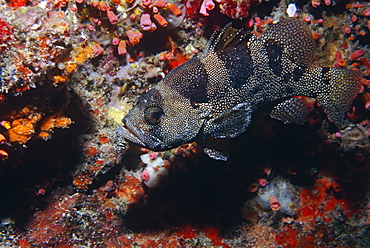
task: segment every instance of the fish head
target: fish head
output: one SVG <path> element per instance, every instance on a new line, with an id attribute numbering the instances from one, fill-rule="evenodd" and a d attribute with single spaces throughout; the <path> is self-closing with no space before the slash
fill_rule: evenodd
<path id="1" fill-rule="evenodd" d="M 160 83 L 139 98 L 138 102 L 122 120 L 123 125 L 117 128 L 117 135 L 146 148 L 159 151 L 171 149 L 187 142 L 194 138 L 199 132 L 203 124 L 204 119 L 200 113 L 200 108 L 196 106 L 187 98 L 183 96 L 166 85 Z"/>

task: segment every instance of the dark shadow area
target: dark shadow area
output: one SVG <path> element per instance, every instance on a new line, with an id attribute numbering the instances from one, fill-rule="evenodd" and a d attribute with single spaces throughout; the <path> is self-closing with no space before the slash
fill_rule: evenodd
<path id="1" fill-rule="evenodd" d="M 92 123 L 90 115 L 87 111 L 81 108 L 82 105 L 80 101 L 79 96 L 72 91 L 64 89 L 48 93 L 41 90 L 36 89 L 30 91 L 26 97 L 16 97 L 9 101 L 15 101 L 24 106 L 32 102 L 37 106 L 46 106 L 44 113 L 49 109 L 51 113 L 57 112 L 62 108 L 65 115 L 71 118 L 73 122 L 68 129 L 55 129 L 51 139 L 45 141 L 40 138 L 35 137 L 26 143 L 27 147 L 8 147 L 10 152 L 9 159 L 0 162 L 1 169 L 0 180 L 0 219 L 9 217 L 15 220 L 17 226 L 22 227 L 32 216 L 34 211 L 44 209 L 48 203 L 48 198 L 54 189 L 61 188 L 69 188 L 73 192 L 71 187 L 72 177 L 72 172 L 82 157 L 82 152 L 79 145 L 78 136 L 90 128 L 88 123 Z M 45 98 L 41 97 L 45 94 Z M 9 102 L 6 104 L 13 104 Z"/>
<path id="2" fill-rule="evenodd" d="M 201 228 L 211 225 L 220 228 L 221 234 L 231 236 L 235 228 L 241 224 L 249 223 L 248 219 L 243 215 L 243 211 L 246 207 L 246 201 L 255 197 L 256 193 L 250 193 L 249 188 L 250 184 L 256 182 L 258 178 L 267 178 L 267 180 L 280 176 L 289 179 L 293 185 L 309 188 L 313 186 L 319 172 L 328 172 L 343 184 L 343 190 L 339 193 L 335 193 L 335 197 L 344 199 L 354 202 L 362 202 L 361 197 L 368 176 L 358 171 L 366 168 L 366 162 L 361 163 L 357 161 L 354 154 L 348 153 L 344 156 L 341 151 L 323 145 L 327 136 L 322 134 L 322 121 L 326 118 L 321 108 L 317 107 L 310 114 L 309 118 L 320 120 L 314 125 L 307 123 L 303 125 L 287 124 L 270 118 L 269 111 L 273 105 L 269 105 L 254 113 L 252 122 L 245 133 L 234 139 L 231 158 L 228 162 L 215 161 L 203 154 L 195 163 L 189 164 L 186 171 L 172 172 L 167 183 L 162 188 L 152 189 L 147 189 L 147 196 L 142 203 L 131 205 L 127 213 L 122 220 L 124 228 L 135 232 L 154 232 L 188 224 Z M 271 175 L 267 176 L 261 171 L 266 167 L 272 169 Z M 326 129 L 336 130 L 332 123 L 325 121 Z"/>
<path id="3" fill-rule="evenodd" d="M 223 231 L 238 224 L 242 221 L 241 210 L 246 199 L 250 193 L 245 190 L 249 178 L 242 179 L 246 175 L 242 172 L 238 174 L 236 170 L 229 170 L 230 164 L 214 161 L 204 155 L 199 161 L 199 166 L 191 168 L 184 172 L 175 173 L 169 177 L 169 181 L 165 184 L 163 188 L 148 190 L 148 197 L 143 204 L 138 204 L 130 206 L 128 213 L 124 218 L 125 227 L 136 232 L 161 230 L 171 226 L 179 226 L 183 224 L 190 224 L 201 227 L 210 225 L 217 226 L 222 226 Z"/>
<path id="4" fill-rule="evenodd" d="M 272 0 L 268 1 L 261 1 L 261 3 L 257 5 L 251 5 L 250 10 L 250 15 L 252 15 L 252 13 L 256 13 L 256 16 L 260 17 L 262 19 L 267 16 L 270 16 L 274 8 L 278 7 L 280 0 Z"/>
<path id="5" fill-rule="evenodd" d="M 254 197 L 256 193 L 250 193 L 249 188 L 250 184 L 256 182 L 258 178 L 266 177 L 261 171 L 267 167 L 272 168 L 273 176 L 282 175 L 286 177 L 291 177 L 291 181 L 297 185 L 313 185 L 315 173 L 319 170 L 321 157 L 318 155 L 311 158 L 307 156 L 309 150 L 316 145 L 313 141 L 318 140 L 316 132 L 319 127 L 314 127 L 285 124 L 272 119 L 268 116 L 270 105 L 254 113 L 252 124 L 248 127 L 247 132 L 232 141 L 233 147 L 230 161 L 224 162 L 214 160 L 203 154 L 198 159 L 196 163 L 188 161 L 188 170 L 174 172 L 170 174 L 168 182 L 161 188 L 153 189 L 147 189 L 147 197 L 143 203 L 132 205 L 123 220 L 124 227 L 135 232 L 155 231 L 187 224 L 200 227 L 212 225 L 220 228 L 222 233 L 228 233 L 244 222 L 249 222 L 242 214 L 246 201 Z M 293 176 L 288 173 L 291 167 L 299 172 Z M 307 137 L 315 138 L 311 142 Z"/>

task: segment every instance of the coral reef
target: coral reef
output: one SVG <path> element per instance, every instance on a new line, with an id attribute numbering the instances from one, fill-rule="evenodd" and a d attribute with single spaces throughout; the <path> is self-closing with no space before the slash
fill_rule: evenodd
<path id="1" fill-rule="evenodd" d="M 299 247 L 370 247 L 370 241 L 370 148 L 370 85 L 369 28 L 370 4 L 365 1 L 306 1 L 293 3 L 286 1 L 218 1 L 200 0 L 194 1 L 66 0 L 0 0 L 0 200 L 0 247 Z M 231 160 L 226 163 L 209 160 L 197 143 L 189 143 L 167 151 L 156 152 L 140 148 L 115 136 L 115 129 L 140 96 L 146 92 L 172 70 L 203 51 L 207 39 L 216 27 L 231 22 L 238 27 L 244 27 L 257 36 L 282 16 L 302 19 L 311 30 L 317 44 L 314 65 L 361 71 L 363 86 L 346 117 L 346 127 L 337 129 L 326 116 L 322 108 L 313 98 L 297 97 L 307 109 L 307 116 L 302 125 L 286 124 L 269 117 L 274 106 L 268 106 L 256 112 L 246 134 L 232 141 Z"/>

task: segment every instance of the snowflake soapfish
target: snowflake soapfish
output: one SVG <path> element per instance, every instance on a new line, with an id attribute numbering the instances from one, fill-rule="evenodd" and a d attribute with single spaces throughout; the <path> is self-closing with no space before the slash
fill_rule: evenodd
<path id="1" fill-rule="evenodd" d="M 291 96 L 305 96 L 315 98 L 324 109 L 329 119 L 340 128 L 344 126 L 344 116 L 361 87 L 359 72 L 336 68 L 311 67 L 315 45 L 312 35 L 306 24 L 294 18 L 281 20 L 277 23 L 270 26 L 264 33 L 257 37 L 242 30 L 237 30 L 228 25 L 216 31 L 211 37 L 203 54 L 190 60 L 172 71 L 162 80 L 139 99 L 137 105 L 122 119 L 123 125 L 117 128 L 117 135 L 152 150 L 167 150 L 195 139 L 200 144 L 207 155 L 218 160 L 228 160 L 226 141 L 236 137 L 245 131 L 251 121 L 252 112 L 266 103 L 278 100 L 283 100 L 274 110 L 274 116 L 278 119 L 288 122 L 304 123 L 307 112 L 301 111 L 302 103 L 287 98 Z"/>

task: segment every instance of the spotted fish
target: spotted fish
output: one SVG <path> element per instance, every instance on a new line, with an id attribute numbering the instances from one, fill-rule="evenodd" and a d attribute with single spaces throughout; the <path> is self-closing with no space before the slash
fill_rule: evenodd
<path id="1" fill-rule="evenodd" d="M 310 32 L 304 23 L 296 19 L 281 19 L 277 24 L 273 24 L 266 32 L 259 36 L 252 36 L 241 30 L 237 30 L 228 25 L 213 34 L 203 54 L 174 69 L 161 81 L 139 99 L 137 105 L 122 119 L 123 125 L 117 128 L 117 135 L 135 143 L 153 150 L 166 150 L 177 146 L 195 139 L 201 144 L 205 153 L 216 160 L 228 160 L 227 141 L 243 133 L 249 125 L 251 121 L 252 112 L 266 103 L 281 99 L 287 101 L 280 105 L 283 112 L 282 116 L 287 116 L 287 106 L 296 111 L 298 116 L 302 103 L 286 99 L 291 96 L 305 96 L 315 98 L 324 108 L 329 118 L 339 127 L 343 127 L 344 116 L 361 87 L 360 76 L 358 72 L 334 68 L 312 67 L 313 54 L 315 47 L 315 43 Z M 279 108 L 275 108 L 274 116 L 279 116 Z M 295 119 L 290 116 L 290 120 Z"/>

